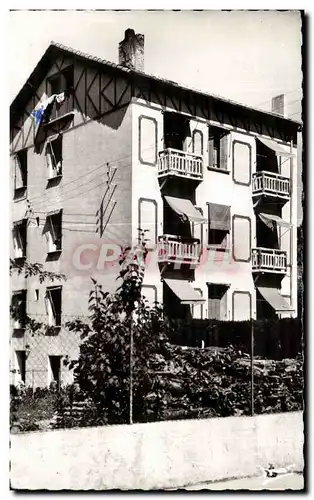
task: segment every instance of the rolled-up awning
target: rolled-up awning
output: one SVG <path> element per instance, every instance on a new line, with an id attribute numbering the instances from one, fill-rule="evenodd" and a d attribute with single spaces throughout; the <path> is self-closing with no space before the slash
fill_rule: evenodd
<path id="1" fill-rule="evenodd" d="M 223 205 L 212 203 L 208 203 L 209 211 L 209 228 L 215 230 L 230 231 L 230 206 Z"/>
<path id="2" fill-rule="evenodd" d="M 50 217 L 54 215 L 56 215 L 60 213 L 61 211 L 62 213 L 62 209 L 57 209 L 52 211 L 51 211 L 47 213 L 47 216 Z"/>
<path id="3" fill-rule="evenodd" d="M 173 210 L 180 215 L 186 216 L 191 222 L 205 223 L 207 221 L 197 209 L 193 205 L 190 200 L 186 199 L 178 198 L 167 196 L 165 196 L 166 201 Z"/>
<path id="4" fill-rule="evenodd" d="M 277 224 L 283 227 L 291 228 L 291 224 L 285 221 L 281 218 L 278 216 L 270 214 L 260 213 L 258 214 L 260 218 L 265 224 L 265 225 L 271 229 L 275 229 Z"/>
<path id="5" fill-rule="evenodd" d="M 258 137 L 257 140 L 261 142 L 262 144 L 271 149 L 275 152 L 277 156 L 284 157 L 291 157 L 294 155 L 289 151 L 288 151 L 282 146 L 276 142 L 270 139 L 267 139 Z"/>
<path id="6" fill-rule="evenodd" d="M 197 291 L 185 280 L 164 279 L 164 281 L 169 287 L 172 291 L 180 300 L 181 304 L 192 304 L 203 303 L 206 301 L 202 297 L 198 291 Z"/>
<path id="7" fill-rule="evenodd" d="M 272 288 L 261 287 L 257 287 L 257 289 L 262 296 L 270 305 L 276 312 L 279 312 L 294 311 L 294 310 L 289 304 L 285 298 L 281 295 L 278 289 Z"/>

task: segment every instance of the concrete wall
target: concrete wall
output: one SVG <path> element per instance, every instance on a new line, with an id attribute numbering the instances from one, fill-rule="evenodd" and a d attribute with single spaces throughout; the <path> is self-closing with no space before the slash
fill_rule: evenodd
<path id="1" fill-rule="evenodd" d="M 97 489 L 159 489 L 184 486 L 197 483 L 259 474 L 258 466 L 267 466 L 271 463 L 277 467 L 291 465 L 298 471 L 303 471 L 303 417 L 301 412 L 250 417 L 234 417 L 200 420 L 175 421 L 145 424 L 141 424 L 33 433 L 11 436 L 11 486 L 15 489 Z"/>

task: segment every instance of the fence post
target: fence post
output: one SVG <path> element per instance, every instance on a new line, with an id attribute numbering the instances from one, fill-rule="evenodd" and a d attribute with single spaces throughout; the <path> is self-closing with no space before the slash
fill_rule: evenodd
<path id="1" fill-rule="evenodd" d="M 251 316 L 251 415 L 254 416 L 254 320 Z"/>
<path id="2" fill-rule="evenodd" d="M 131 314 L 130 337 L 130 393 L 129 408 L 129 412 L 130 424 L 134 423 L 133 422 L 133 362 L 132 364 L 133 358 L 133 311 Z"/>

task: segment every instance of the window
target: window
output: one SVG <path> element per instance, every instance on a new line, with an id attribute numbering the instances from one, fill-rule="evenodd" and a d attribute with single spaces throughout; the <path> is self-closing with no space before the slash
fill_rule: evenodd
<path id="1" fill-rule="evenodd" d="M 191 305 L 191 309 L 192 317 L 195 319 L 203 319 L 203 303 L 199 303 L 201 304 L 193 304 Z M 193 289 L 199 293 L 202 298 L 203 296 L 203 292 L 202 290 L 198 288 L 195 288 Z"/>
<path id="2" fill-rule="evenodd" d="M 39 300 L 39 289 L 35 289 L 34 292 L 34 298 L 35 302 L 38 302 Z"/>
<path id="3" fill-rule="evenodd" d="M 62 287 L 51 287 L 46 289 L 46 294 L 45 299 L 46 311 L 48 318 L 48 325 L 53 326 L 60 327 L 61 323 L 62 301 L 61 302 L 62 294 Z"/>
<path id="4" fill-rule="evenodd" d="M 14 158 L 14 195 L 24 194 L 27 187 L 27 149 L 17 152 Z"/>
<path id="5" fill-rule="evenodd" d="M 49 86 L 47 90 L 48 90 L 50 96 L 56 94 L 63 92 L 69 92 L 73 90 L 73 84 L 74 86 L 73 79 L 74 81 L 73 74 L 73 67 L 71 66 L 57 74 L 52 76 L 48 81 Z"/>
<path id="6" fill-rule="evenodd" d="M 193 132 L 192 141 L 192 152 L 195 154 L 202 156 L 203 154 L 203 136 L 202 132 L 198 130 L 194 130 Z"/>
<path id="7" fill-rule="evenodd" d="M 208 167 L 220 170 L 227 171 L 228 169 L 228 151 L 229 139 L 230 133 L 223 129 L 216 127 L 209 127 L 208 146 Z"/>
<path id="8" fill-rule="evenodd" d="M 48 356 L 48 384 L 49 386 L 51 382 L 55 382 L 59 388 L 61 381 L 61 360 L 62 356 L 50 355 L 52 356 Z"/>
<path id="9" fill-rule="evenodd" d="M 207 283 L 208 289 L 208 318 L 211 319 L 223 320 L 227 320 L 227 293 L 228 285 L 222 284 Z"/>
<path id="10" fill-rule="evenodd" d="M 212 203 L 208 203 L 208 245 L 217 248 L 225 249 L 229 248 L 230 243 L 229 238 L 231 220 L 230 211 L 230 206 L 228 206 Z"/>
<path id="11" fill-rule="evenodd" d="M 58 211 L 55 213 L 47 215 L 46 226 L 46 232 L 45 232 L 47 240 L 48 246 L 48 253 L 57 252 L 62 250 L 62 211 Z"/>
<path id="12" fill-rule="evenodd" d="M 49 141 L 46 147 L 46 159 L 48 171 L 48 179 L 52 179 L 58 177 L 62 175 L 62 136 L 60 135 L 55 140 Z"/>
<path id="13" fill-rule="evenodd" d="M 47 92 L 49 96 L 61 94 L 60 98 L 56 99 L 54 102 L 50 112 L 50 116 L 46 119 L 49 121 L 61 118 L 69 113 L 73 113 L 73 96 L 74 78 L 74 74 L 73 67 L 71 66 L 57 74 L 48 79 L 47 84 Z"/>
<path id="14" fill-rule="evenodd" d="M 25 258 L 26 256 L 27 234 L 27 221 L 25 218 L 23 221 L 17 222 L 13 224 L 13 236 L 14 254 L 14 259 Z"/>
<path id="15" fill-rule="evenodd" d="M 24 350 L 17 351 L 19 350 L 15 351 L 15 352 L 18 370 L 19 370 L 19 377 L 21 381 L 25 383 L 26 377 L 26 351 Z"/>
<path id="16" fill-rule="evenodd" d="M 25 328 L 26 318 L 26 290 L 21 290 L 23 291 L 18 291 L 13 293 L 11 307 L 11 315 L 13 319 L 13 329 L 20 329 Z"/>

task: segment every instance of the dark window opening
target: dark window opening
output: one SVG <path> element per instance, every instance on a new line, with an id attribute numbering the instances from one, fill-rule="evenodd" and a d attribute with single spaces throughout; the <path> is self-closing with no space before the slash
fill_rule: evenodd
<path id="1" fill-rule="evenodd" d="M 25 328 L 26 320 L 26 289 L 18 292 L 13 293 L 11 305 L 11 314 L 13 321 L 13 329 L 20 329 Z"/>
<path id="2" fill-rule="evenodd" d="M 27 222 L 26 220 L 21 223 L 17 224 L 14 225 L 13 230 L 13 236 L 14 254 L 14 258 L 17 259 L 26 257 L 27 235 Z"/>
<path id="3" fill-rule="evenodd" d="M 50 369 L 51 373 L 51 382 L 56 382 L 59 388 L 61 381 L 61 356 L 57 356 L 53 355 L 54 356 L 49 356 Z"/>
<path id="4" fill-rule="evenodd" d="M 49 142 L 46 147 L 46 157 L 48 172 L 48 180 L 62 175 L 62 137 L 61 135 L 56 139 Z"/>
<path id="5" fill-rule="evenodd" d="M 190 305 L 186 304 L 182 304 L 180 300 L 166 284 L 165 282 L 163 285 L 163 304 L 165 312 L 168 317 L 172 319 L 191 320 L 192 318 L 191 309 Z"/>
<path id="6" fill-rule="evenodd" d="M 20 375 L 21 381 L 25 383 L 26 377 L 26 351 L 24 350 L 20 350 L 22 351 L 16 351 L 16 357 L 18 365 L 18 369 L 20 373 Z"/>
<path id="7" fill-rule="evenodd" d="M 226 248 L 228 244 L 228 237 L 229 233 L 227 231 L 223 230 L 209 229 L 208 232 L 208 245 L 211 245 L 223 248 Z"/>
<path id="8" fill-rule="evenodd" d="M 54 252 L 62 250 L 62 213 L 61 211 L 57 213 L 49 216 L 48 215 L 46 224 L 47 228 L 45 233 L 47 238 L 48 246 L 48 253 Z"/>
<path id="9" fill-rule="evenodd" d="M 220 128 L 209 126 L 208 145 L 208 167 L 217 169 L 226 170 L 228 169 L 228 149 L 229 139 L 230 133 Z"/>
<path id="10" fill-rule="evenodd" d="M 62 305 L 62 287 L 50 287 L 52 288 L 47 288 L 45 300 L 46 304 L 46 308 L 48 317 L 48 326 L 54 326 L 61 327 Z"/>
<path id="11" fill-rule="evenodd" d="M 24 192 L 27 187 L 27 149 L 19 151 L 14 158 L 15 162 L 14 169 L 15 167 L 14 178 L 14 187 L 15 195 L 19 194 L 21 190 Z"/>
<path id="12" fill-rule="evenodd" d="M 256 243 L 257 247 L 263 248 L 274 249 L 278 249 L 280 248 L 278 232 L 277 226 L 270 228 L 262 221 L 257 214 L 256 221 Z"/>
<path id="13" fill-rule="evenodd" d="M 57 99 L 55 100 L 51 110 L 50 115 L 47 119 L 53 120 L 65 115 L 68 113 L 73 112 L 73 100 L 74 78 L 74 71 L 72 65 L 59 73 L 60 74 L 55 75 L 48 79 L 48 92 L 49 96 L 64 94 L 63 98 L 59 100 Z"/>
<path id="14" fill-rule="evenodd" d="M 256 172 L 266 171 L 275 173 L 279 173 L 280 163 L 280 157 L 277 157 L 275 152 L 257 140 L 256 143 Z"/>
<path id="15" fill-rule="evenodd" d="M 192 138 L 191 137 L 190 124 L 190 120 L 185 116 L 177 113 L 166 112 L 164 115 L 164 148 L 170 148 L 182 151 L 187 151 L 186 142 L 188 137 Z"/>

